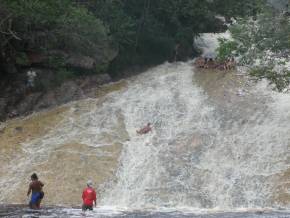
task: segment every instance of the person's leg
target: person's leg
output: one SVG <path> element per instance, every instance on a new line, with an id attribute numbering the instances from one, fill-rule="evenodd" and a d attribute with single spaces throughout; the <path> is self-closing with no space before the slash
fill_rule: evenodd
<path id="1" fill-rule="evenodd" d="M 40 193 L 36 192 L 37 193 L 32 193 L 31 197 L 30 206 L 31 204 L 30 208 L 33 209 L 38 209 L 38 202 L 40 199 Z"/>
<path id="2" fill-rule="evenodd" d="M 41 199 L 39 199 L 36 204 L 37 209 L 40 209 Z"/>
<path id="3" fill-rule="evenodd" d="M 32 209 L 37 210 L 38 208 L 36 204 L 33 204 L 32 207 Z"/>
<path id="4" fill-rule="evenodd" d="M 44 196 L 44 192 L 42 190 L 39 194 L 38 200 L 36 204 L 36 205 L 39 210 L 41 202 Z"/>
<path id="5" fill-rule="evenodd" d="M 30 201 L 29 206 L 30 209 L 37 209 L 37 205 L 34 203 Z"/>
<path id="6" fill-rule="evenodd" d="M 93 206 L 83 204 L 82 207 L 83 212 L 84 211 L 89 210 L 93 210 Z"/>

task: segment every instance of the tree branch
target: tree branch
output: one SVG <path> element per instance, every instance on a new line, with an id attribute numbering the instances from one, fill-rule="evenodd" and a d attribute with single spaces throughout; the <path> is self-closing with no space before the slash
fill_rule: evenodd
<path id="1" fill-rule="evenodd" d="M 8 29 L 9 30 L 5 31 L 0 30 L 0 34 L 1 33 L 5 35 L 9 35 L 13 37 L 14 39 L 18 40 L 22 40 L 21 38 L 17 36 L 15 32 L 12 31 L 12 19 L 9 19 L 8 24 Z M 9 18 L 11 16 L 7 16 L 4 20 L 1 21 L 1 25 L 3 25 L 3 22 Z"/>

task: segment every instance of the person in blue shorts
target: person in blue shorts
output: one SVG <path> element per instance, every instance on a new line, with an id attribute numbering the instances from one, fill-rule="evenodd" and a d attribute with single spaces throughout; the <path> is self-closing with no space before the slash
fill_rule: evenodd
<path id="1" fill-rule="evenodd" d="M 44 185 L 40 180 L 39 182 L 38 177 L 36 173 L 33 173 L 31 176 L 31 182 L 28 189 L 27 196 L 29 196 L 31 192 L 31 199 L 29 203 L 29 207 L 32 209 L 39 209 L 40 207 L 41 200 L 42 200 L 44 196 L 44 191 L 43 193 L 42 188 Z"/>

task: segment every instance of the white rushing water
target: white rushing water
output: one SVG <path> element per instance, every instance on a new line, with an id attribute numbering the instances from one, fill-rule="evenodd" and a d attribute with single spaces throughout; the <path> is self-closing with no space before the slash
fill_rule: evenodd
<path id="1" fill-rule="evenodd" d="M 131 139 L 126 142 L 120 161 L 120 166 L 117 176 L 117 182 L 107 189 L 105 196 L 102 200 L 102 204 L 138 208 L 161 206 L 173 207 L 214 208 L 226 209 L 244 207 L 269 207 L 274 206 L 271 199 L 273 186 L 269 177 L 288 168 L 287 160 L 288 156 L 289 134 L 290 126 L 286 118 L 290 116 L 290 98 L 286 95 L 274 93 L 261 84 L 248 91 L 241 104 L 231 106 L 226 110 L 211 103 L 201 89 L 192 80 L 194 74 L 190 63 L 178 63 L 177 65 L 171 64 L 164 64 L 145 73 L 133 80 L 128 89 L 120 98 L 119 104 L 125 117 L 126 127 Z M 135 129 L 148 122 L 152 122 L 154 126 L 154 132 L 141 137 L 136 136 Z"/>
<path id="2" fill-rule="evenodd" d="M 216 58 L 216 50 L 218 47 L 219 43 L 219 39 L 225 39 L 229 40 L 231 39 L 231 35 L 229 31 L 224 32 L 226 33 L 221 33 L 217 34 L 213 33 L 207 33 L 201 34 L 201 36 L 195 39 L 195 45 L 199 48 L 201 49 L 203 58 L 204 57 L 211 58 Z"/>
<path id="3" fill-rule="evenodd" d="M 112 205 L 129 206 L 152 206 L 156 205 L 165 206 L 173 202 L 185 205 L 184 196 L 190 189 L 192 192 L 191 182 L 194 182 L 194 175 L 189 172 L 191 166 L 187 166 L 189 159 L 185 159 L 189 154 L 178 154 L 178 152 L 184 153 L 183 148 L 194 142 L 193 134 L 197 133 L 201 135 L 214 134 L 216 124 L 213 119 L 212 108 L 205 103 L 206 98 L 198 87 L 193 89 L 192 82 L 192 78 L 193 72 L 190 64 L 186 63 L 176 65 L 168 64 L 152 69 L 154 73 L 150 71 L 139 76 L 122 96 L 123 104 L 123 113 L 125 117 L 126 128 L 130 135 L 130 140 L 126 144 L 121 159 L 121 167 L 118 173 L 118 182 L 114 188 L 102 202 Z M 140 137 L 136 135 L 135 130 L 149 121 L 153 124 L 153 133 L 148 134 Z M 189 169 L 181 169 L 184 167 Z"/>
<path id="4" fill-rule="evenodd" d="M 273 197 L 275 190 L 274 176 L 285 171 L 289 168 L 289 154 L 290 126 L 288 120 L 290 116 L 290 96 L 286 94 L 279 94 L 272 91 L 265 81 L 248 87 L 244 92 L 243 96 L 233 95 L 235 98 L 218 103 L 210 98 L 207 93 L 194 77 L 196 69 L 192 68 L 192 62 L 186 63 L 166 63 L 128 80 L 128 88 L 108 95 L 101 102 L 97 99 L 92 99 L 90 105 L 81 107 L 73 106 L 62 123 L 46 135 L 31 142 L 23 144 L 23 148 L 30 158 L 23 157 L 15 166 L 11 166 L 9 177 L 10 184 L 17 185 L 15 175 L 25 177 L 30 166 L 46 161 L 47 156 L 62 144 L 76 140 L 84 144 L 95 147 L 105 146 L 109 143 L 122 143 L 123 147 L 115 180 L 104 184 L 99 200 L 101 206 L 135 209 L 142 208 L 186 208 L 227 210 L 243 208 L 276 207 Z M 138 137 L 136 130 L 149 122 L 153 123 L 153 132 Z M 5 195 L 9 195 L 10 190 L 7 185 L 8 177 L 0 180 L 2 185 L 0 201 L 5 201 Z M 228 92 L 236 92 L 238 87 L 233 86 Z M 71 116 L 77 112 L 80 116 Z M 207 36 L 208 40 L 215 39 Z M 124 131 L 129 135 L 124 136 Z M 37 153 L 34 152 L 37 145 Z"/>
<path id="5" fill-rule="evenodd" d="M 198 85 L 192 79 L 194 74 L 191 63 L 178 63 L 176 64 L 166 64 L 150 70 L 133 80 L 128 89 L 121 98 L 124 102 L 122 107 L 127 130 L 130 134 L 130 140 L 126 143 L 121 157 L 119 170 L 117 174 L 117 182 L 111 186 L 102 200 L 103 204 L 137 208 L 165 206 L 179 208 L 217 208 L 226 210 L 236 208 L 276 207 L 273 198 L 274 193 L 272 176 L 282 172 L 289 168 L 289 134 L 290 126 L 287 120 L 290 115 L 290 95 L 279 94 L 270 90 L 265 81 L 253 87 L 249 87 L 246 94 L 236 98 L 243 98 L 237 104 L 229 102 L 227 106 L 222 107 L 209 101 L 207 96 Z M 138 126 L 148 122 L 154 122 L 154 133 L 140 137 L 136 137 L 135 130 Z M 211 45 L 211 51 L 217 44 L 216 36 L 207 34 L 203 38 L 204 44 Z M 205 52 L 210 52 L 206 47 Z"/>

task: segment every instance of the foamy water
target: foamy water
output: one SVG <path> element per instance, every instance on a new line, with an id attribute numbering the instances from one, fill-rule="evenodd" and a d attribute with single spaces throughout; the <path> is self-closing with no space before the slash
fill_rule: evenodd
<path id="1" fill-rule="evenodd" d="M 225 39 L 229 40 L 231 39 L 231 35 L 229 31 L 228 31 L 224 33 L 204 33 L 199 36 L 201 37 L 196 38 L 195 41 L 195 45 L 202 50 L 202 55 L 203 57 L 212 58 L 216 58 L 216 49 L 218 48 L 219 44 L 219 38 L 221 39 Z"/>
<path id="2" fill-rule="evenodd" d="M 227 74 L 203 74 L 192 67 L 192 62 L 185 63 L 167 63 L 150 69 L 142 74 L 127 80 L 127 87 L 100 98 L 76 102 L 66 105 L 69 109 L 62 114 L 61 121 L 43 135 L 22 143 L 21 152 L 7 164 L 7 172 L 3 171 L 0 180 L 0 203 L 11 203 L 11 196 L 26 192 L 27 180 L 32 170 L 37 169 L 42 177 L 49 181 L 47 189 L 54 194 L 46 196 L 52 204 L 66 204 L 64 196 L 68 195 L 73 204 L 81 203 L 80 196 L 82 188 L 89 176 L 98 186 L 98 203 L 101 209 L 90 215 L 96 217 L 103 213 L 109 213 L 108 217 L 118 216 L 122 213 L 144 214 L 159 213 L 158 217 L 164 217 L 162 213 L 176 217 L 181 214 L 185 215 L 194 213 L 236 211 L 243 207 L 245 211 L 267 208 L 288 208 L 288 201 L 282 197 L 288 193 L 287 184 L 287 173 L 290 166 L 289 160 L 290 126 L 288 120 L 290 116 L 290 95 L 273 92 L 266 81 L 256 84 L 236 83 L 237 76 L 233 76 L 232 80 L 227 79 Z M 136 130 L 149 122 L 153 123 L 153 132 L 138 137 Z M 65 209 L 62 213 L 77 217 L 80 216 L 80 209 Z M 113 153 L 117 146 L 122 151 Z M 256 217 L 255 213 L 250 212 L 249 217 Z M 211 90 L 214 83 L 220 85 Z M 50 188 L 56 181 L 58 186 Z M 176 209 L 178 214 L 171 214 Z"/>
<path id="3" fill-rule="evenodd" d="M 130 136 L 130 141 L 126 142 L 120 161 L 121 165 L 117 175 L 117 182 L 108 188 L 101 202 L 105 205 L 118 205 L 126 207 L 141 208 L 161 206 L 176 207 L 213 208 L 228 209 L 242 207 L 249 208 L 274 206 L 272 197 L 274 184 L 271 177 L 290 168 L 287 162 L 288 145 L 290 137 L 287 133 L 290 129 L 286 118 L 289 117 L 289 96 L 272 92 L 262 83 L 248 89 L 246 96 L 235 98 L 242 98 L 238 105 L 228 104 L 226 108 L 209 103 L 206 96 L 198 85 L 194 84 L 191 63 L 180 64 L 174 65 L 167 64 L 153 69 L 154 73 L 148 72 L 135 79 L 132 87 L 125 92 L 122 99 L 127 99 L 123 111 L 127 130 Z M 140 137 L 136 137 L 135 130 L 140 123 L 146 123 L 149 121 L 154 123 L 154 129 L 153 133 Z M 133 97 L 133 105 L 128 105 L 127 100 Z"/>

